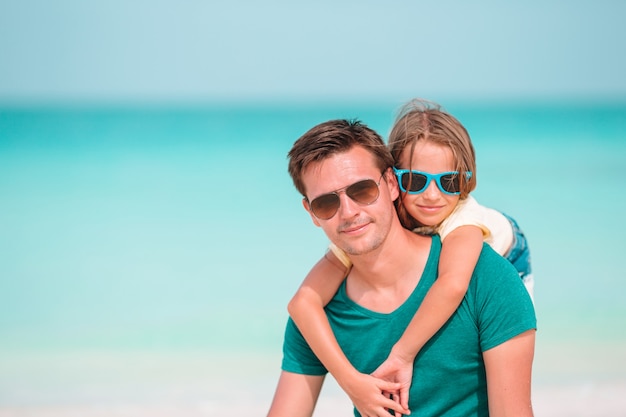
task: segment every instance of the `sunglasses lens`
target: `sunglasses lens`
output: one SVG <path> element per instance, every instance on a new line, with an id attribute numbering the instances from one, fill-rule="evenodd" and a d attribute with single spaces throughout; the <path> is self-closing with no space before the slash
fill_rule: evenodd
<path id="1" fill-rule="evenodd" d="M 339 195 L 332 193 L 328 194 L 322 195 L 316 198 L 310 203 L 310 207 L 314 215 L 320 219 L 325 220 L 329 219 L 334 216 L 338 209 L 340 204 Z"/>
<path id="2" fill-rule="evenodd" d="M 379 191 L 378 184 L 373 180 L 369 179 L 358 182 L 350 186 L 346 189 L 346 193 L 350 198 L 358 203 L 362 204 L 367 205 L 374 203 L 377 199 L 379 195 Z"/>
<path id="3" fill-rule="evenodd" d="M 456 174 L 448 174 L 442 176 L 440 180 L 441 186 L 445 192 L 455 194 L 460 192 L 460 187 L 459 176 Z"/>
<path id="4" fill-rule="evenodd" d="M 368 205 L 374 203 L 379 196 L 379 192 L 378 183 L 371 179 L 368 179 L 352 184 L 345 189 L 346 195 L 354 201 L 362 205 Z M 333 217 L 340 207 L 340 198 L 337 192 L 333 192 L 319 196 L 310 202 L 310 209 L 316 217 L 322 220 L 327 220 Z"/>
<path id="5" fill-rule="evenodd" d="M 413 172 L 404 173 L 401 178 L 401 188 L 409 192 L 415 193 L 423 191 L 426 185 L 427 181 L 427 177 L 421 174 Z"/>

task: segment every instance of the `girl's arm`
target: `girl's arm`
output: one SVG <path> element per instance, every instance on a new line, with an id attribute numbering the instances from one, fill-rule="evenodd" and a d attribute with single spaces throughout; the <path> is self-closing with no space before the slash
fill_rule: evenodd
<path id="1" fill-rule="evenodd" d="M 388 359 L 371 375 L 401 384 L 400 395 L 400 401 L 403 406 L 408 407 L 408 391 L 411 382 L 413 367 L 413 362 L 417 354 L 431 337 L 443 326 L 459 306 L 468 289 L 469 282 L 483 246 L 483 232 L 478 226 L 466 225 L 455 229 L 447 235 L 443 243 L 440 256 L 438 277 L 426 295 L 422 303 L 403 335 L 396 343 L 392 349 Z"/>
<path id="2" fill-rule="evenodd" d="M 288 305 L 288 310 L 290 315 L 316 355 L 352 400 L 356 408 L 364 415 L 383 415 L 386 409 L 392 409 L 401 414 L 408 414 L 407 410 L 387 397 L 383 396 L 380 392 L 394 392 L 398 390 L 398 384 L 380 380 L 362 373 L 355 369 L 346 357 L 339 345 L 333 333 L 323 308 L 328 304 L 345 278 L 349 270 L 330 250 L 311 270 Z"/>
<path id="3" fill-rule="evenodd" d="M 349 270 L 332 252 L 328 251 L 325 255 L 310 271 L 288 305 L 288 312 L 316 355 L 331 373 L 335 370 L 342 370 L 349 362 L 343 353 L 335 338 L 323 308 L 328 304 L 339 288 Z"/>

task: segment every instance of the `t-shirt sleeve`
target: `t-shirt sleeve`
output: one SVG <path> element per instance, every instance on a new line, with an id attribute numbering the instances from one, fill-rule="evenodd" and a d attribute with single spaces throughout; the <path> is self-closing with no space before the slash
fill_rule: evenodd
<path id="1" fill-rule="evenodd" d="M 533 303 L 518 274 L 512 264 L 500 256 L 487 245 L 484 245 L 482 253 L 475 270 L 475 278 L 471 289 L 472 295 L 475 299 L 476 316 L 478 321 L 482 351 L 488 350 L 526 331 L 536 328 L 536 318 Z"/>
<path id="2" fill-rule="evenodd" d="M 285 335 L 283 345 L 283 351 L 282 370 L 298 374 L 309 375 L 326 375 L 327 370 L 317 358 L 291 318 L 289 318 L 285 331 Z"/>

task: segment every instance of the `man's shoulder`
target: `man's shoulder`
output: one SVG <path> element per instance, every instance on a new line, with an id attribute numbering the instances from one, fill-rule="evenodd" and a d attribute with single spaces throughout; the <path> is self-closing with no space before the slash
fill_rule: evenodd
<path id="1" fill-rule="evenodd" d="M 513 265 L 505 258 L 499 254 L 487 243 L 483 241 L 483 246 L 476 266 L 474 271 L 474 275 L 489 275 L 504 276 L 509 275 L 519 279 L 519 275 Z"/>
<path id="2" fill-rule="evenodd" d="M 479 260 L 486 262 L 495 262 L 497 263 L 502 261 L 509 262 L 505 258 L 498 254 L 488 243 L 483 241 L 483 246 L 480 255 Z"/>
<path id="3" fill-rule="evenodd" d="M 494 294 L 498 293 L 498 298 L 504 300 L 512 300 L 517 298 L 521 294 L 530 300 L 528 294 L 518 273 L 513 264 L 493 250 L 488 244 L 484 243 L 470 283 L 473 293 L 485 297 L 482 301 L 493 298 Z"/>

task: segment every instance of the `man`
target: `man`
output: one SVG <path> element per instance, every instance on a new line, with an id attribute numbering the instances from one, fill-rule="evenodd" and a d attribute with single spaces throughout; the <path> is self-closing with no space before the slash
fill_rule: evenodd
<path id="1" fill-rule="evenodd" d="M 399 222 L 393 203 L 399 196 L 399 189 L 391 168 L 393 160 L 382 140 L 374 131 L 357 122 L 336 119 L 314 127 L 297 140 L 290 152 L 289 171 L 296 187 L 304 196 L 303 203 L 315 225 L 321 227 L 332 242 L 350 254 L 353 266 L 342 286 L 326 308 L 326 313 L 340 345 L 348 359 L 360 372 L 371 373 L 384 361 L 394 343 L 399 339 L 436 277 L 441 243 L 438 237 L 421 236 L 404 229 Z M 415 416 L 532 416 L 530 385 L 536 323 L 532 303 L 512 265 L 485 244 L 466 296 L 454 315 L 420 352 L 415 360 L 409 407 Z M 311 417 L 326 371 L 293 323 L 290 319 L 285 333 L 283 367 L 269 417 Z M 380 415 L 390 415 L 382 409 Z"/>

